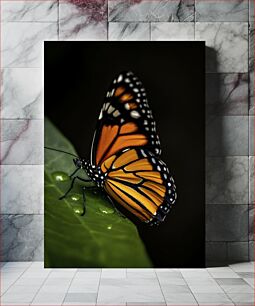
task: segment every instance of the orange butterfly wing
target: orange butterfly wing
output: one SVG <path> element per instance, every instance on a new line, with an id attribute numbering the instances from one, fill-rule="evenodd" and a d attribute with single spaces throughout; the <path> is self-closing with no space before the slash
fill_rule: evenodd
<path id="1" fill-rule="evenodd" d="M 161 152 L 159 138 L 156 132 L 156 125 L 147 101 L 145 90 L 142 86 L 142 84 L 132 72 L 123 72 L 114 79 L 106 95 L 105 101 L 101 110 L 94 136 L 91 153 L 91 163 L 95 165 L 101 165 L 102 162 L 117 152 L 129 147 L 145 147 L 158 156 Z"/>
<path id="2" fill-rule="evenodd" d="M 105 160 L 102 164 L 101 168 L 103 172 L 107 174 L 105 181 L 104 187 L 108 195 L 125 208 L 135 215 L 141 220 L 153 224 L 157 224 L 163 220 L 176 200 L 176 188 L 173 179 L 170 175 L 167 167 L 160 159 L 156 157 L 148 150 L 139 148 L 133 148 L 118 153 Z"/>

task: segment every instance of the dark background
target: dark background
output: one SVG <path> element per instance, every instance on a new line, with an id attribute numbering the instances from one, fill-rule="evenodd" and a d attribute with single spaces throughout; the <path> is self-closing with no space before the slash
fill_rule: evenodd
<path id="1" fill-rule="evenodd" d="M 153 112 L 162 146 L 162 159 L 166 162 L 176 181 L 178 198 L 175 206 L 162 224 L 158 227 L 149 227 L 139 222 L 137 224 L 139 232 L 154 263 L 155 267 L 205 267 L 205 261 L 205 150 L 205 99 L 204 95 L 205 47 L 203 42 L 45 42 L 45 70 L 44 79 L 45 114 L 63 133 L 74 145 L 79 155 L 85 158 L 90 158 L 90 147 L 97 119 L 108 87 L 115 76 L 123 70 L 131 70 L 140 78 L 146 90 L 149 103 Z"/>

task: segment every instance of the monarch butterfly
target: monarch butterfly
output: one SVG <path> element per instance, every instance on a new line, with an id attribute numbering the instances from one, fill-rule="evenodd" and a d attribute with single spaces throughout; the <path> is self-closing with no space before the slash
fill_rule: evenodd
<path id="1" fill-rule="evenodd" d="M 92 143 L 90 161 L 83 159 L 75 158 L 74 162 L 76 169 L 72 175 L 73 179 L 72 183 L 69 189 L 62 198 L 64 198 L 72 188 L 75 178 L 84 179 L 73 175 L 80 169 L 85 169 L 90 180 L 94 181 L 96 186 L 104 190 L 110 199 L 116 202 L 141 220 L 151 225 L 157 225 L 162 222 L 177 198 L 175 183 L 166 165 L 160 158 L 161 151 L 159 137 L 156 132 L 156 124 L 153 118 L 151 109 L 149 107 L 145 90 L 140 80 L 131 71 L 120 73 L 112 82 L 105 98 L 98 120 Z"/>

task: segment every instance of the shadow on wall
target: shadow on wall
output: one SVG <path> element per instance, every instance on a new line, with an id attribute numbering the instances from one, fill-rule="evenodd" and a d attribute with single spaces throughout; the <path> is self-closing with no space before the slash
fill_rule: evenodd
<path id="1" fill-rule="evenodd" d="M 219 65 L 218 60 L 217 51 L 206 46 L 206 71 L 213 71 L 213 73 L 206 74 L 206 154 L 206 215 L 205 223 L 206 225 L 206 267 L 217 266 L 227 264 L 231 264 L 236 262 L 228 252 L 228 242 L 232 241 L 233 232 L 240 230 L 240 227 L 245 227 L 245 222 L 242 215 L 241 224 L 236 224 L 236 229 L 232 228 L 235 221 L 230 205 L 220 205 L 223 204 L 231 204 L 231 199 L 225 191 L 231 190 L 230 182 L 232 178 L 231 170 L 228 161 L 225 157 L 228 151 L 227 149 L 226 128 L 224 122 L 224 115 L 226 115 L 226 109 L 231 105 L 227 105 L 231 94 L 238 84 L 233 84 L 233 87 L 226 98 L 226 89 L 223 83 L 223 74 L 218 72 Z M 242 250 L 236 250 L 236 252 L 242 253 Z M 243 258 L 244 262 L 248 258 Z"/>
<path id="2" fill-rule="evenodd" d="M 206 181 L 205 217 L 206 231 L 206 266 L 216 266 L 227 261 L 227 259 L 224 253 L 217 250 L 217 244 L 212 243 L 211 238 L 213 236 L 214 228 L 213 224 L 214 222 L 214 218 L 207 206 L 210 202 L 212 192 L 222 192 L 219 190 L 213 190 L 213 180 L 218 176 L 218 168 L 212 165 L 212 161 L 209 157 L 211 156 L 211 148 L 216 146 L 220 152 L 224 152 L 223 129 L 223 125 L 222 120 L 218 122 L 217 130 L 213 131 L 214 136 L 213 138 L 210 132 L 212 124 L 214 125 L 221 107 L 220 99 L 221 83 L 220 76 L 217 72 L 218 70 L 217 51 L 212 48 L 206 47 L 206 71 L 216 71 L 214 80 L 213 81 L 213 92 L 208 92 L 209 88 L 208 79 L 205 74 L 206 97 L 205 95 L 205 110 L 206 146 L 206 165 L 205 169 L 206 173 L 205 177 Z M 226 188 L 223 184 L 222 190 Z M 210 104 L 209 101 L 213 101 L 213 104 Z"/>

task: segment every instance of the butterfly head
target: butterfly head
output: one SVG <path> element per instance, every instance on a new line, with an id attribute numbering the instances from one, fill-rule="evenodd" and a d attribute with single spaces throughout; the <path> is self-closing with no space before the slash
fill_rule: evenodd
<path id="1" fill-rule="evenodd" d="M 76 167 L 80 169 L 86 168 L 84 169 L 86 169 L 88 163 L 89 162 L 85 160 L 80 158 L 77 158 L 73 159 L 73 161 Z"/>

